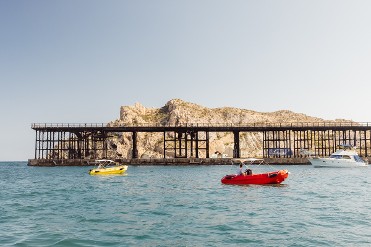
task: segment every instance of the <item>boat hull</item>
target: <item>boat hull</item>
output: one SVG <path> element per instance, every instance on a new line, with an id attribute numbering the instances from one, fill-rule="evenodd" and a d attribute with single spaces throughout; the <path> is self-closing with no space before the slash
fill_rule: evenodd
<path id="1" fill-rule="evenodd" d="M 105 175 L 118 174 L 122 174 L 127 170 L 128 166 L 124 165 L 119 166 L 110 168 L 103 168 L 91 169 L 89 172 L 90 175 Z"/>
<path id="2" fill-rule="evenodd" d="M 324 167 L 343 168 L 363 167 L 367 167 L 368 166 L 367 163 L 363 162 L 357 162 L 353 160 L 349 160 L 328 158 L 310 158 L 309 161 L 312 165 L 312 166 L 317 168 Z"/>
<path id="3" fill-rule="evenodd" d="M 222 178 L 221 181 L 224 184 L 242 185 L 255 184 L 279 184 L 283 182 L 288 176 L 288 174 L 289 174 L 287 170 L 280 170 L 278 171 L 260 174 L 242 175 L 232 174 L 234 175 L 227 175 Z"/>

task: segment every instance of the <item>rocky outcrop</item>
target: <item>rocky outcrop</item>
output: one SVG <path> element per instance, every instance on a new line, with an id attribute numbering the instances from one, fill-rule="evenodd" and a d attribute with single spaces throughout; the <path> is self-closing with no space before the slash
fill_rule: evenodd
<path id="1" fill-rule="evenodd" d="M 205 124 L 240 124 L 263 123 L 279 123 L 302 122 L 320 122 L 324 119 L 308 116 L 304 114 L 285 110 L 267 113 L 229 107 L 217 108 L 209 108 L 178 99 L 172 99 L 165 104 L 162 108 L 147 108 L 138 103 L 132 106 L 122 106 L 120 109 L 120 118 L 108 124 L 112 126 L 136 125 L 140 124 L 159 125 Z M 138 133 L 138 153 L 140 158 L 163 158 L 163 137 L 162 133 Z M 241 157 L 262 156 L 262 133 L 241 133 L 240 137 Z M 219 153 L 231 157 L 233 150 L 233 135 L 230 133 L 210 133 L 210 154 Z M 131 134 L 120 134 L 111 137 L 109 145 L 110 150 L 109 154 L 114 157 L 131 158 Z M 335 120 L 338 121 L 346 121 L 344 120 Z"/>

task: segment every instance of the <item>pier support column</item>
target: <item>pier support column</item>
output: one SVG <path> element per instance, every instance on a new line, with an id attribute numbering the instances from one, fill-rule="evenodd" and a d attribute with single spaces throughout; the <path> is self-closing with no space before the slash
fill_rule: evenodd
<path id="1" fill-rule="evenodd" d="M 176 150 L 175 154 L 175 158 L 183 158 L 182 151 L 182 142 L 183 134 L 182 132 L 178 132 L 177 135 L 178 146 L 178 150 Z"/>
<path id="2" fill-rule="evenodd" d="M 209 158 L 209 133 L 210 132 L 206 131 L 206 158 Z"/>
<path id="3" fill-rule="evenodd" d="M 165 160 L 166 156 L 166 133 L 164 130 L 163 135 L 163 157 Z"/>
<path id="4" fill-rule="evenodd" d="M 132 146 L 133 144 L 132 149 L 132 158 L 138 158 L 137 142 L 137 132 L 132 132 Z"/>
<path id="5" fill-rule="evenodd" d="M 194 149 L 193 151 L 194 147 L 193 146 L 195 134 L 193 131 L 190 131 L 188 132 L 190 136 L 190 157 L 194 157 Z"/>
<path id="6" fill-rule="evenodd" d="M 196 131 L 195 134 L 195 139 L 196 143 L 195 146 L 196 144 L 195 150 L 196 154 L 196 158 L 199 158 L 199 144 L 198 135 L 198 131 Z"/>
<path id="7" fill-rule="evenodd" d="M 36 133 L 35 142 L 35 150 L 33 151 L 35 151 L 34 155 L 34 159 L 37 159 L 38 158 L 37 154 L 38 148 L 38 135 L 39 131 L 37 130 L 34 132 Z"/>
<path id="8" fill-rule="evenodd" d="M 239 136 L 239 131 L 233 131 L 234 137 L 234 143 L 233 158 L 240 158 L 240 151 Z"/>

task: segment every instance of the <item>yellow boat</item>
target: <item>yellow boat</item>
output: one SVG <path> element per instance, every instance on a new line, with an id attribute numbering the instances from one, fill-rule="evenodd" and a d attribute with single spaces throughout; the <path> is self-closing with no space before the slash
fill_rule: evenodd
<path id="1" fill-rule="evenodd" d="M 89 170 L 89 174 L 92 175 L 103 175 L 118 174 L 122 174 L 126 171 L 128 167 L 127 165 L 123 165 L 111 160 L 103 159 L 101 160 L 96 160 L 97 166 L 96 168 L 92 169 Z"/>

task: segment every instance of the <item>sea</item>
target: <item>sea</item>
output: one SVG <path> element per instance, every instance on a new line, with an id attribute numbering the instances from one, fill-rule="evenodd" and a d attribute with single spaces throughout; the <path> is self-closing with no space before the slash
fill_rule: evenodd
<path id="1" fill-rule="evenodd" d="M 371 168 L 314 168 L 308 165 L 285 165 L 251 166 L 254 173 L 265 172 L 288 168 L 290 175 L 281 185 L 253 185 L 247 186 L 223 185 L 220 181 L 224 175 L 236 172 L 237 168 L 231 165 L 217 166 L 129 166 L 126 175 L 91 176 L 87 173 L 91 167 L 29 167 L 26 162 L 0 162 L 0 246 L 180 246 L 358 246 L 371 246 Z"/>

